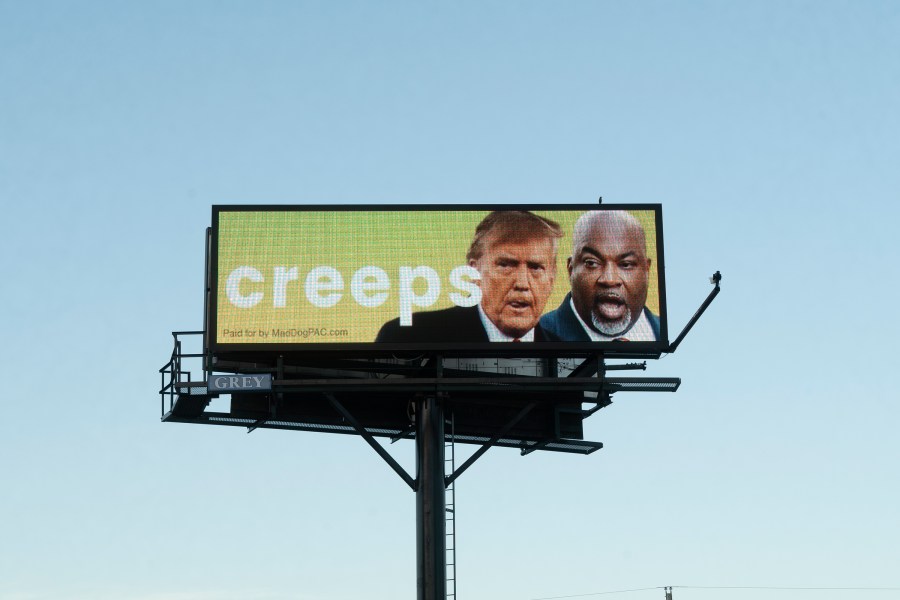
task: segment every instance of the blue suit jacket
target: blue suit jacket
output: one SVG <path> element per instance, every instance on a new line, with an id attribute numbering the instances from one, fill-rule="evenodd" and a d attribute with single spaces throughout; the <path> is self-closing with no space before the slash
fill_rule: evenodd
<path id="1" fill-rule="evenodd" d="M 592 341 L 575 314 L 570 303 L 571 293 L 569 293 L 557 309 L 546 314 L 540 319 L 540 326 L 548 333 L 559 337 L 564 341 Z M 658 316 L 653 314 L 645 306 L 643 310 L 648 319 L 656 339 L 659 340 L 660 334 L 660 321 Z"/>

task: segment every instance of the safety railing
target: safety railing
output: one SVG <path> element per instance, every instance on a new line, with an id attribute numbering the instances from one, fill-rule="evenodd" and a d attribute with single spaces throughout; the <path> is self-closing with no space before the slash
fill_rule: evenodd
<path id="1" fill-rule="evenodd" d="M 179 392 L 179 384 L 191 384 L 191 370 L 184 367 L 184 359 L 201 359 L 205 356 L 202 352 L 198 353 L 186 353 L 183 349 L 183 338 L 190 336 L 201 336 L 201 342 L 204 331 L 177 331 L 172 333 L 174 341 L 174 347 L 169 361 L 158 370 L 161 376 L 161 386 L 159 392 L 161 399 L 161 415 L 165 415 L 167 411 L 171 411 Z"/>

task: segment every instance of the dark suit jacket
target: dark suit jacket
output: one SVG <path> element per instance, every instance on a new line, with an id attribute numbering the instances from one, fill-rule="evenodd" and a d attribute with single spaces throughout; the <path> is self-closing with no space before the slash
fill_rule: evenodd
<path id="1" fill-rule="evenodd" d="M 570 303 L 571 293 L 569 293 L 557 309 L 546 314 L 540 319 L 540 325 L 547 332 L 560 338 L 564 341 L 592 341 L 575 314 Z M 653 314 L 645 306 L 643 310 L 648 319 L 656 339 L 660 339 L 660 322 L 659 317 Z"/>
<path id="2" fill-rule="evenodd" d="M 488 335 L 481 321 L 477 307 L 453 307 L 443 310 L 413 313 L 411 326 L 401 327 L 398 318 L 384 324 L 378 334 L 375 341 L 381 343 L 460 343 L 489 342 Z M 560 341 L 555 336 L 549 335 L 538 324 L 535 328 L 534 341 Z"/>

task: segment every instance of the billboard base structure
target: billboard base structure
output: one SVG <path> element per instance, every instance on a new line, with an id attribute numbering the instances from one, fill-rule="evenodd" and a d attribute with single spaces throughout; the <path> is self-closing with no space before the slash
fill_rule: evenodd
<path id="1" fill-rule="evenodd" d="M 610 377 L 607 372 L 646 369 L 646 363 L 605 365 L 602 355 L 586 356 L 577 364 L 563 364 L 558 359 L 542 359 L 532 366 L 538 375 L 526 375 L 505 364 L 496 373 L 445 367 L 446 359 L 438 354 L 411 361 L 348 360 L 318 364 L 292 364 L 281 356 L 252 364 L 216 357 L 216 371 L 243 375 L 228 377 L 239 385 L 245 380 L 255 384 L 255 374 L 271 376 L 269 389 L 216 391 L 212 375 L 194 381 L 185 361 L 210 357 L 182 352 L 184 339 L 203 332 L 176 332 L 172 358 L 162 370 L 162 421 L 266 429 L 275 429 L 358 435 L 368 443 L 416 494 L 417 548 L 417 585 L 420 599 L 435 600 L 447 598 L 446 489 L 481 456 L 494 446 L 517 448 L 523 456 L 536 451 L 590 454 L 603 447 L 603 443 L 583 439 L 582 421 L 612 403 L 611 394 L 620 391 L 677 391 L 680 378 Z M 406 472 L 376 438 L 416 440 L 416 476 Z M 445 447 L 449 442 L 479 445 L 471 456 L 451 472 L 445 472 Z M 230 395 L 230 410 L 209 410 L 212 400 L 227 400 Z"/>
<path id="2" fill-rule="evenodd" d="M 563 365 L 560 358 L 535 358 L 533 375 L 507 365 L 491 374 L 458 358 L 454 369 L 441 354 L 422 355 L 413 359 L 351 359 L 315 361 L 260 353 L 253 362 L 241 356 L 183 352 L 184 339 L 205 336 L 203 331 L 173 332 L 175 346 L 169 362 L 161 368 L 161 421 L 244 427 L 248 429 L 277 429 L 360 435 L 416 494 L 417 542 L 417 587 L 419 600 L 443 600 L 447 599 L 446 488 L 493 446 L 518 448 L 522 455 L 543 451 L 589 454 L 603 447 L 602 443 L 583 440 L 583 421 L 610 404 L 613 393 L 629 391 L 674 392 L 679 388 L 680 378 L 611 377 L 607 373 L 622 370 L 644 370 L 647 362 L 607 366 L 603 352 L 581 356 Z M 412 439 L 416 441 L 416 477 L 410 476 L 377 440 L 380 436 L 391 440 Z M 480 445 L 468 460 L 447 474 L 444 449 L 447 442 Z M 712 278 L 715 287 L 668 351 L 674 351 L 720 290 L 718 271 Z M 230 395 L 229 411 L 208 411 L 211 401 Z M 194 380 L 186 362 L 200 360 L 204 379 Z M 213 372 L 242 375 L 226 375 L 224 386 Z M 457 572 L 453 564 L 454 597 Z"/>

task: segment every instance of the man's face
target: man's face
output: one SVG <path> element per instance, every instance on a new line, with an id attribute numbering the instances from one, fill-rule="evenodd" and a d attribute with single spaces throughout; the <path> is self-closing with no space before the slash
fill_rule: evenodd
<path id="1" fill-rule="evenodd" d="M 650 261 L 646 256 L 643 233 L 638 225 L 611 219 L 597 222 L 576 242 L 574 255 L 568 259 L 567 264 L 574 305 L 579 315 L 585 322 L 604 335 L 615 336 L 622 335 L 637 321 L 646 302 Z"/>
<path id="2" fill-rule="evenodd" d="M 485 240 L 485 251 L 479 259 L 471 260 L 469 264 L 481 273 L 480 285 L 482 292 L 481 306 L 488 318 L 505 334 L 514 338 L 523 336 L 537 324 L 552 290 L 556 267 L 556 252 L 553 240 L 549 238 L 535 238 L 530 240 L 510 242 L 495 242 L 491 236 Z"/>

